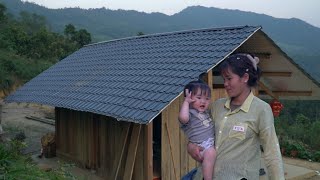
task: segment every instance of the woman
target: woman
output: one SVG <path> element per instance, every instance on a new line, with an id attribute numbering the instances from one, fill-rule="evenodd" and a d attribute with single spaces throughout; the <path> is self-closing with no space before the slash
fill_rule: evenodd
<path id="1" fill-rule="evenodd" d="M 216 146 L 217 155 L 214 170 L 214 179 L 223 180 L 238 180 L 243 179 L 254 180 L 259 179 L 260 160 L 261 154 L 260 145 L 262 145 L 264 150 L 264 156 L 265 164 L 268 170 L 268 174 L 271 179 L 284 179 L 283 165 L 278 140 L 275 132 L 273 115 L 270 107 L 267 103 L 254 96 L 251 89 L 256 86 L 260 76 L 260 70 L 257 66 L 259 59 L 255 58 L 248 54 L 236 54 L 228 57 L 220 66 L 220 71 L 224 81 L 224 86 L 229 98 L 222 98 L 213 103 L 211 110 L 212 119 L 215 123 Z M 188 152 L 193 158 L 200 162 L 202 161 L 199 151 L 199 147 L 189 142 L 188 147 Z M 200 167 L 193 179 L 202 179 Z"/>

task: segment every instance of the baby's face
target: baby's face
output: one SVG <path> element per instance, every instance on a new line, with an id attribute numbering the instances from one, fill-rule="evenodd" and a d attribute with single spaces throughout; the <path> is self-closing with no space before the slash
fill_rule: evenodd
<path id="1" fill-rule="evenodd" d="M 194 101 L 195 100 L 192 104 L 191 102 L 191 107 L 194 109 L 198 110 L 200 112 L 204 112 L 208 109 L 210 102 L 210 97 L 205 93 L 201 93 L 201 90 L 198 90 L 194 95 L 193 93 L 191 97 Z"/>

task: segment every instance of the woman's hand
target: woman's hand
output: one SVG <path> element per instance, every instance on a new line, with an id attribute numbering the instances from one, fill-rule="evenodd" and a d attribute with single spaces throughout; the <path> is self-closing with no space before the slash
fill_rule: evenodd
<path id="1" fill-rule="evenodd" d="M 202 148 L 193 143 L 191 143 L 189 142 L 187 146 L 187 150 L 190 156 L 197 161 L 201 163 L 203 160 L 203 156 L 201 156 L 200 151 L 203 150 Z"/>

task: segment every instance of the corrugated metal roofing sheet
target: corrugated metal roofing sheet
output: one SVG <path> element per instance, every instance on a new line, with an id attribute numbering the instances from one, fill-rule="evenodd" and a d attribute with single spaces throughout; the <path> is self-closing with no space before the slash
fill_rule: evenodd
<path id="1" fill-rule="evenodd" d="M 6 98 L 6 102 L 32 102 L 82 111 L 86 111 L 113 117 L 119 120 L 145 124 L 149 122 L 177 97 L 183 90 L 184 85 L 191 80 L 196 80 L 201 73 L 206 72 L 231 53 L 261 27 L 243 26 L 236 27 L 204 29 L 149 35 L 115 40 L 89 45 L 82 48 L 64 59 L 36 77 L 14 93 Z"/>

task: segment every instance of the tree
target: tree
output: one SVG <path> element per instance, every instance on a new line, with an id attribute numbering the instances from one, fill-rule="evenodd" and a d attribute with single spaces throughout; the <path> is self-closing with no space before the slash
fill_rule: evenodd
<path id="1" fill-rule="evenodd" d="M 77 42 L 77 44 L 81 47 L 85 45 L 90 43 L 91 41 L 91 34 L 84 29 L 80 29 L 80 30 L 75 33 L 75 34 L 71 39 L 76 42 Z"/>
<path id="2" fill-rule="evenodd" d="M 21 11 L 23 12 L 20 12 L 21 25 L 25 28 L 26 31 L 29 35 L 33 33 L 37 33 L 40 29 L 46 27 L 46 18 L 44 16 L 38 15 L 34 13 L 31 14 L 31 13 L 25 11 Z"/>
<path id="3" fill-rule="evenodd" d="M 28 45 L 30 44 L 30 37 L 25 31 L 25 29 L 18 24 L 10 24 L 4 33 L 4 37 L 6 38 L 9 43 L 10 41 L 9 45 L 12 47 L 7 47 L 7 49 L 10 49 L 14 51 L 18 54 L 21 55 L 25 55 L 29 53 Z"/>
<path id="4" fill-rule="evenodd" d="M 138 36 L 146 35 L 144 33 L 140 31 L 140 32 L 137 33 L 137 37 Z"/>
<path id="5" fill-rule="evenodd" d="M 73 42 L 77 43 L 79 48 L 87 44 L 91 43 L 91 35 L 87 30 L 83 29 L 79 29 L 81 30 L 77 31 L 73 24 L 69 24 L 65 26 L 64 33 L 67 38 Z"/>
<path id="6" fill-rule="evenodd" d="M 27 55 L 28 57 L 37 58 L 35 59 L 46 58 L 55 57 L 54 50 L 54 49 L 52 46 L 52 45 L 55 40 L 53 34 L 50 32 L 45 28 L 41 28 L 37 33 L 33 34 L 33 35 L 30 40 L 29 48 L 29 52 Z"/>
<path id="7" fill-rule="evenodd" d="M 64 33 L 66 37 L 70 39 L 72 37 L 76 34 L 76 30 L 74 26 L 75 25 L 69 24 L 65 26 Z"/>
<path id="8" fill-rule="evenodd" d="M 6 12 L 6 8 L 5 5 L 4 5 L 0 3 L 0 23 L 4 22 L 5 20 L 6 22 L 7 17 L 5 13 Z"/>

